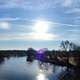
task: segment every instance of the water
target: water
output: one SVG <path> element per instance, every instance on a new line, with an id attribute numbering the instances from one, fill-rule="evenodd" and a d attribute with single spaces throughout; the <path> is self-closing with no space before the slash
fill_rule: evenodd
<path id="1" fill-rule="evenodd" d="M 26 57 L 12 57 L 8 59 L 6 57 L 4 61 L 4 58 L 0 65 L 0 80 L 58 80 L 59 77 L 62 72 L 66 70 L 65 69 L 67 68 L 58 66 L 48 63 L 46 63 L 35 60 L 32 62 L 28 62 L 26 61 Z"/>

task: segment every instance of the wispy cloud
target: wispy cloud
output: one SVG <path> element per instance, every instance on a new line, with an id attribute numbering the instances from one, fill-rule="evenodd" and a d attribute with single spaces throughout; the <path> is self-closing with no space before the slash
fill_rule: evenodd
<path id="1" fill-rule="evenodd" d="M 47 33 L 43 34 L 33 33 L 29 33 L 23 32 L 25 33 L 15 33 L 11 34 L 13 33 L 9 34 L 0 34 L 0 40 L 6 40 L 4 41 L 8 40 L 9 41 L 14 40 L 18 40 L 22 41 L 20 40 L 25 41 L 33 41 L 31 40 L 36 41 L 57 41 L 68 40 L 72 40 L 73 41 L 78 39 L 79 37 L 79 35 L 75 34 L 66 35 L 62 34 L 64 35 L 59 34 L 55 34 Z"/>
<path id="2" fill-rule="evenodd" d="M 53 22 L 55 23 L 51 23 L 59 26 L 59 25 L 70 26 L 74 26 L 72 27 L 76 26 L 77 27 L 79 25 L 71 24 L 61 23 Z"/>
<path id="3" fill-rule="evenodd" d="M 54 0 L 54 4 L 56 8 L 57 6 L 65 8 L 66 12 L 64 12 L 68 14 L 71 13 L 80 13 L 80 0 Z"/>
<path id="4" fill-rule="evenodd" d="M 0 21 L 11 21 L 20 20 L 20 18 L 14 18 L 6 17 L 4 18 L 0 18 Z"/>
<path id="5" fill-rule="evenodd" d="M 5 34 L 7 33 L 5 33 L 0 35 L 0 40 L 27 40 L 25 41 L 30 40 L 36 41 L 37 39 L 37 41 L 44 40 L 52 41 L 57 40 L 64 40 L 69 39 L 67 40 L 72 40 L 76 38 L 76 36 L 73 37 L 69 36 L 76 32 L 78 33 L 79 32 L 78 28 L 79 30 L 79 26 L 78 25 L 70 24 L 60 23 L 54 22 L 46 21 L 46 24 L 50 24 L 49 28 L 50 28 L 50 32 L 53 28 L 53 30 L 55 29 L 59 30 L 58 31 L 56 34 L 55 31 L 53 32 L 41 33 L 43 34 L 35 32 L 34 33 L 33 28 L 34 24 L 31 24 L 30 28 L 29 25 L 25 24 L 25 25 L 12 24 L 7 22 L 0 22 L 0 28 L 5 29 L 9 29 L 13 26 L 16 26 L 13 28 L 17 29 L 17 33 L 16 34 L 13 30 L 12 33 Z M 26 19 L 24 18 L 3 18 L 3 20 L 13 20 L 22 19 Z M 68 34 L 65 32 L 67 32 L 67 30 L 73 30 L 71 32 L 73 33 L 68 33 Z M 30 20 L 34 22 L 32 23 L 37 23 L 35 22 L 39 20 L 37 20 Z M 23 32 L 25 33 L 23 33 L 19 31 L 18 30 L 18 29 L 21 30 L 25 31 Z M 61 32 L 59 31 L 63 28 L 63 32 Z M 27 30 L 28 28 L 28 32 L 24 32 Z M 55 27 L 57 24 L 57 28 Z M 64 26 L 65 28 L 61 27 Z M 50 27 L 51 25 L 53 27 Z M 75 29 L 76 27 L 76 31 Z M 64 33 L 65 33 L 66 33 L 65 35 Z M 67 28 L 68 26 L 68 29 Z M 72 28 L 69 28 L 70 27 Z M 62 34 L 59 34 L 60 33 Z"/>
<path id="6" fill-rule="evenodd" d="M 64 7 L 68 7 L 72 6 L 75 0 L 61 0 L 62 2 L 62 4 Z"/>
<path id="7" fill-rule="evenodd" d="M 78 0 L 63 0 L 64 2 L 63 3 L 63 7 L 66 7 L 67 8 L 66 11 L 67 14 L 74 13 L 80 13 L 80 1 Z"/>
<path id="8" fill-rule="evenodd" d="M 28 7 L 29 8 L 31 4 L 31 2 L 29 2 L 22 0 L 24 1 L 18 0 L 9 0 L 3 1 L 4 0 L 0 1 L 0 7 L 5 8 L 24 8 Z"/>
<path id="9" fill-rule="evenodd" d="M 54 8 L 55 6 L 55 0 L 36 0 L 38 1 L 34 0 L 30 1 L 20 0 L 7 0 L 5 1 L 1 0 L 0 3 L 0 7 L 3 8 L 19 8 L 31 10 L 43 10 L 49 8 Z"/>
<path id="10" fill-rule="evenodd" d="M 80 8 L 74 8 L 72 9 L 65 12 L 67 13 L 79 13 L 80 15 Z"/>
<path id="11" fill-rule="evenodd" d="M 0 0 L 0 7 L 5 8 L 20 8 L 32 10 L 42 10 L 50 8 L 54 8 L 58 6 L 66 7 L 72 9 L 70 8 L 80 7 L 79 5 L 80 1 L 78 0 L 36 0 L 38 1 L 34 0 L 30 1 L 25 0 L 27 1 L 23 0 L 4 0 L 6 1 Z"/>
<path id="12" fill-rule="evenodd" d="M 3 29 L 10 29 L 11 25 L 10 23 L 6 22 L 0 22 L 0 28 Z"/>
<path id="13" fill-rule="evenodd" d="M 15 34 L 1 34 L 0 36 L 0 40 L 22 40 L 29 41 L 27 40 L 31 41 L 30 40 L 36 41 L 37 39 L 37 41 L 44 40 L 48 40 L 49 41 L 54 40 L 59 36 L 55 34 L 50 34 L 46 33 L 44 34 L 30 33 L 15 33 L 17 34 L 13 33 Z"/>
<path id="14" fill-rule="evenodd" d="M 79 27 L 79 25 L 75 24 L 71 24 L 58 22 L 52 21 L 46 21 L 47 24 L 53 25 L 62 26 L 60 25 L 66 26 Z M 43 19 L 36 19 L 34 20 L 29 20 L 35 22 L 42 20 L 45 20 Z M 79 17 L 78 16 L 78 18 L 79 18 Z"/>
<path id="15" fill-rule="evenodd" d="M 56 40 L 57 41 L 64 41 L 62 40 L 66 41 L 64 40 L 74 41 L 78 40 L 79 36 L 79 35 L 74 34 L 66 35 L 61 35 L 59 34 Z"/>
<path id="16" fill-rule="evenodd" d="M 18 17 L 13 18 L 11 17 L 3 17 L 5 18 L 0 18 L 0 21 L 13 21 L 24 20 L 30 20 L 28 18 Z"/>

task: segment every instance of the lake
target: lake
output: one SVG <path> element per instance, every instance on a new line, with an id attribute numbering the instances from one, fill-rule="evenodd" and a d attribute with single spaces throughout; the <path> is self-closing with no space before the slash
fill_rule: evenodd
<path id="1" fill-rule="evenodd" d="M 11 57 L 9 58 L 5 58 L 1 61 L 3 62 L 0 62 L 0 80 L 58 80 L 59 76 L 66 70 L 66 67 L 62 67 L 48 63 L 37 61 L 39 60 L 35 60 L 31 62 L 26 61 L 26 58 L 28 57 Z"/>

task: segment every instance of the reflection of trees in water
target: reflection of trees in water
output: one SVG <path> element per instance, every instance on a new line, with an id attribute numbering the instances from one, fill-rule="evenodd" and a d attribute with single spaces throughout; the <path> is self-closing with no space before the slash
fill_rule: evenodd
<path id="1" fill-rule="evenodd" d="M 10 56 L 9 56 L 6 57 L 8 61 L 10 58 Z"/>
<path id="2" fill-rule="evenodd" d="M 52 70 L 54 74 L 58 68 L 58 66 L 54 65 L 52 65 Z"/>
<path id="3" fill-rule="evenodd" d="M 48 63 L 43 62 L 39 61 L 38 60 L 39 69 L 42 70 L 49 70 L 50 66 L 50 64 Z"/>
<path id="4" fill-rule="evenodd" d="M 27 56 L 26 61 L 31 62 L 33 61 L 33 57 L 31 56 L 32 57 Z"/>
<path id="5" fill-rule="evenodd" d="M 4 63 L 5 59 L 6 58 L 0 57 L 0 65 Z"/>

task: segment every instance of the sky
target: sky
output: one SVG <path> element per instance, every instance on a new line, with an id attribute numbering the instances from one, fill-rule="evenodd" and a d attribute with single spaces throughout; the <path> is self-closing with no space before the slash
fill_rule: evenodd
<path id="1" fill-rule="evenodd" d="M 0 0 L 0 50 L 6 50 L 23 49 L 27 50 L 30 46 L 31 47 L 35 49 L 45 48 L 52 49 L 59 49 L 59 48 L 61 41 L 70 40 L 68 41 L 74 42 L 78 44 L 80 44 L 80 10 L 80 0 Z"/>

